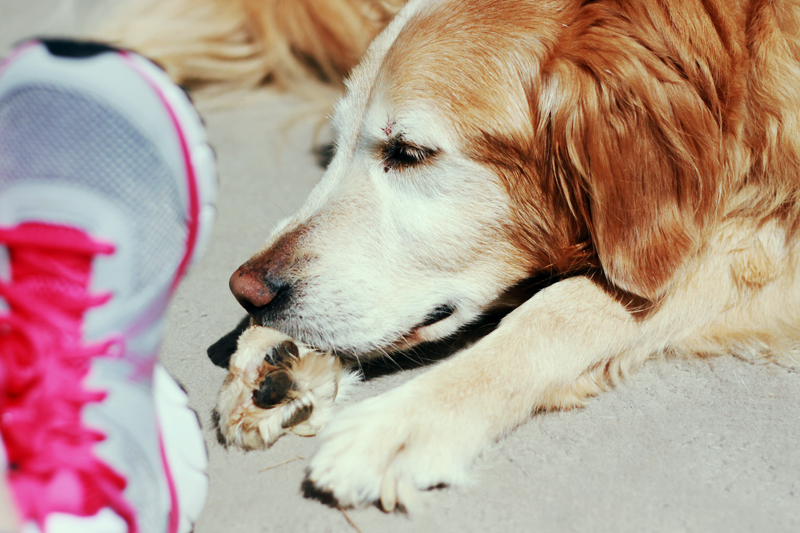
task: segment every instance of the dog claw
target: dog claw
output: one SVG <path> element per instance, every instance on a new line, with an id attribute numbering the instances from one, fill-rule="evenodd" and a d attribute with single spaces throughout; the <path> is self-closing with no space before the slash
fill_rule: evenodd
<path id="1" fill-rule="evenodd" d="M 397 501 L 397 482 L 393 471 L 390 469 L 385 475 L 382 481 L 380 500 L 381 506 L 386 513 L 390 513 L 395 510 Z"/>

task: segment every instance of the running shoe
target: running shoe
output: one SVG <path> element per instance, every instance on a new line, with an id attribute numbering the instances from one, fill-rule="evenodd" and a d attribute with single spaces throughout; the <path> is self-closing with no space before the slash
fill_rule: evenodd
<path id="1" fill-rule="evenodd" d="M 186 95 L 156 65 L 134 53 L 97 43 L 40 39 L 19 45 L 0 66 L 0 433 L 4 447 L 8 481 L 25 533 L 189 532 L 205 501 L 207 456 L 196 414 L 188 407 L 185 393 L 156 361 L 168 303 L 181 277 L 206 244 L 215 214 L 213 203 L 217 185 L 213 152 L 207 144 L 203 125 Z"/>

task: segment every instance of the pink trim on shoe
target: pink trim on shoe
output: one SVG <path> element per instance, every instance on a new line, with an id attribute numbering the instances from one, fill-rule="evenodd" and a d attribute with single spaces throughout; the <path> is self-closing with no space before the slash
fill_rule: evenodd
<path id="1" fill-rule="evenodd" d="M 167 533 L 178 533 L 180 522 L 180 501 L 178 497 L 177 490 L 169 465 L 161 432 L 159 430 L 159 449 L 167 480 L 168 488 L 172 504 L 168 516 L 168 526 Z"/>
<path id="2" fill-rule="evenodd" d="M 200 203 L 197 177 L 185 133 L 174 109 L 161 87 L 146 70 L 140 66 L 130 53 L 124 50 L 119 52 L 129 66 L 139 74 L 151 87 L 158 96 L 169 115 L 179 140 L 186 171 L 188 202 L 188 224 L 187 241 L 185 254 L 175 274 L 170 289 L 170 293 L 174 292 L 186 271 L 194 253 L 199 231 L 199 219 Z M 159 446 L 166 479 L 171 500 L 171 505 L 168 520 L 168 533 L 177 533 L 180 525 L 180 500 L 165 450 L 162 433 L 159 424 Z"/>
<path id="3" fill-rule="evenodd" d="M 1 61 L 0 62 L 0 75 L 2 75 L 4 71 L 11 62 L 16 60 L 22 55 L 39 44 L 39 42 L 35 41 L 32 41 L 19 45 L 12 53 Z"/>
<path id="4" fill-rule="evenodd" d="M 174 292 L 180 280 L 185 273 L 193 254 L 196 245 L 199 228 L 199 193 L 196 175 L 185 133 L 169 100 L 160 86 L 146 70 L 139 65 L 129 52 L 123 50 L 119 52 L 129 66 L 137 72 L 151 87 L 158 96 L 169 114 L 179 139 L 186 170 L 189 214 L 186 252 L 176 273 L 171 286 L 170 292 Z"/>

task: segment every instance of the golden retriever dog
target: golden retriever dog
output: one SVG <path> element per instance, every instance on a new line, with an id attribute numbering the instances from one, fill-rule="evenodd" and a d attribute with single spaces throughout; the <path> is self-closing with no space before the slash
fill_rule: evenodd
<path id="1" fill-rule="evenodd" d="M 310 464 L 309 481 L 345 506 L 379 501 L 386 510 L 413 503 L 422 489 L 462 483 L 479 452 L 537 412 L 578 407 L 654 355 L 734 355 L 749 360 L 797 364 L 800 345 L 800 254 L 800 1 L 784 0 L 411 0 L 376 38 L 346 81 L 346 94 L 335 107 L 336 154 L 325 175 L 299 212 L 280 223 L 265 246 L 231 276 L 231 288 L 256 324 L 243 337 L 233 361 L 225 406 L 258 405 L 271 409 L 288 390 L 300 404 L 310 378 L 286 373 L 326 351 L 361 360 L 453 335 L 504 302 L 507 290 L 536 275 L 553 281 L 512 310 L 490 334 L 402 386 L 338 411 L 320 434 L 321 448 Z M 277 433 L 313 419 L 301 405 L 261 433 L 262 445 Z M 337 395 L 331 383 L 349 382 L 345 371 L 331 364 L 320 397 L 326 405 Z M 255 430 L 238 425 L 234 442 L 251 447 L 241 436 Z M 315 432 L 320 421 L 297 431 Z M 237 379 L 251 388 L 231 389 Z"/>

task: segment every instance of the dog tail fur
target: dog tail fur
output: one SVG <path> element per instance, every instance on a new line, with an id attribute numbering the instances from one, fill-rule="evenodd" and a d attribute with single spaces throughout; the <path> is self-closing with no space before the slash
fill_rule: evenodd
<path id="1" fill-rule="evenodd" d="M 177 83 L 194 90 L 216 89 L 226 92 L 268 85 L 280 89 L 295 89 L 312 86 L 342 87 L 344 78 L 360 59 L 370 42 L 388 23 L 407 0 L 141 0 L 125 4 L 100 30 L 98 37 L 146 55 L 160 64 Z"/>

